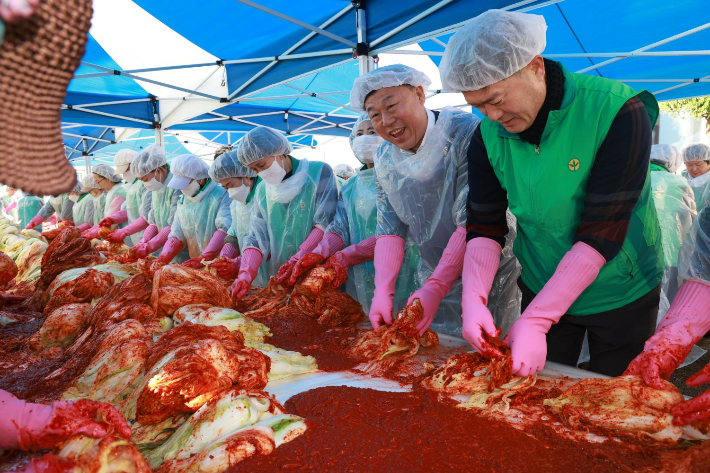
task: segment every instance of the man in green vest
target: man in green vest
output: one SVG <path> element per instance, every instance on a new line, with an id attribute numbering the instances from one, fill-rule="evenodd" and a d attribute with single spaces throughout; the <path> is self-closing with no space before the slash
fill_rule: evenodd
<path id="1" fill-rule="evenodd" d="M 526 377 L 544 368 L 545 359 L 574 366 L 578 359 L 584 337 L 588 333 L 590 349 L 590 370 L 613 376 L 620 375 L 654 332 L 664 263 L 659 225 L 651 193 L 649 163 L 652 127 L 658 116 L 658 105 L 650 92 L 638 92 L 621 83 L 595 76 L 570 73 L 561 64 L 541 58 L 546 42 L 543 16 L 492 10 L 473 19 L 450 39 L 440 66 L 443 86 L 447 91 L 458 91 L 486 117 L 474 134 L 468 152 L 469 198 L 467 204 L 467 246 L 463 272 L 463 335 L 478 351 L 493 350 L 483 339 L 483 331 L 493 336 L 496 330 L 485 304 L 507 229 L 505 213 L 508 206 L 517 219 L 518 234 L 513 249 L 523 268 L 518 283 L 523 293 L 523 313 L 507 333 L 506 342 L 511 348 L 514 374 Z"/>

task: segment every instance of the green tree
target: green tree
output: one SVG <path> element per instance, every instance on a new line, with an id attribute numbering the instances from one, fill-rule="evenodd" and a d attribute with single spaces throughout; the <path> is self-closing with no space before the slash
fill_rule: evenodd
<path id="1" fill-rule="evenodd" d="M 702 118 L 706 119 L 707 128 L 707 132 L 710 133 L 710 96 L 693 98 L 669 101 L 660 103 L 660 109 L 674 116 L 686 112 L 691 116 L 695 118 Z"/>

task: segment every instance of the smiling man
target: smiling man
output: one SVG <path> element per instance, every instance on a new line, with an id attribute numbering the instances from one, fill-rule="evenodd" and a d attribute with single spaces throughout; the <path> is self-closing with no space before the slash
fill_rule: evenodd
<path id="1" fill-rule="evenodd" d="M 649 164 L 652 127 L 659 113 L 655 98 L 646 91 L 638 92 L 621 83 L 595 76 L 570 73 L 560 64 L 540 57 L 546 43 L 546 25 L 543 16 L 491 10 L 470 21 L 449 41 L 439 69 L 445 90 L 463 92 L 465 99 L 486 117 L 474 134 L 468 152 L 470 190 L 467 208 L 467 247 L 463 273 L 463 335 L 476 349 L 486 349 L 481 331 L 493 334 L 492 317 L 480 300 L 486 297 L 507 228 L 505 213 L 507 206 L 516 217 L 518 233 L 514 249 L 523 269 L 518 283 L 523 293 L 523 314 L 513 325 L 505 340 L 511 347 L 514 373 L 525 377 L 542 369 L 546 359 L 575 366 L 585 337 L 588 333 L 591 357 L 589 369 L 609 375 L 620 375 L 654 332 L 663 262 L 659 225 L 651 196 Z"/>
<path id="2" fill-rule="evenodd" d="M 377 205 L 377 221 L 374 263 L 375 271 L 374 279 L 375 287 L 369 314 L 373 327 L 393 322 L 393 295 L 407 245 L 415 245 L 420 253 L 416 283 L 420 288 L 408 299 L 420 298 L 425 315 L 416 328 L 422 333 L 434 322 L 432 328 L 449 333 L 460 334 L 461 285 L 459 281 L 465 249 L 465 203 L 468 190 L 466 150 L 479 120 L 472 115 L 450 107 L 437 112 L 425 108 L 425 94 L 431 80 L 421 72 L 403 65 L 394 65 L 380 68 L 356 79 L 351 94 L 351 106 L 366 111 L 376 132 L 386 140 L 378 149 L 374 158 Z"/>

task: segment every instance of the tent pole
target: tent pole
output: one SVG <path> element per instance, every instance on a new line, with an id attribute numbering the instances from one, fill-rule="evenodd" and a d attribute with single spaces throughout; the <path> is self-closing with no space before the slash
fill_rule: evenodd
<path id="1" fill-rule="evenodd" d="M 156 128 L 155 133 L 155 140 L 156 144 L 162 148 L 164 148 L 164 133 L 162 129 L 163 128 Z"/>
<path id="2" fill-rule="evenodd" d="M 367 29 L 366 16 L 365 3 L 364 0 L 358 4 L 356 19 L 356 25 L 358 44 L 363 44 L 367 45 L 369 51 L 369 46 L 367 43 Z M 359 69 L 359 76 L 369 73 L 372 69 L 373 62 L 368 50 L 368 54 L 358 55 Z"/>
<path id="3" fill-rule="evenodd" d="M 654 96 L 655 95 L 672 90 L 674 90 L 695 83 L 695 79 L 687 82 L 679 84 L 660 90 L 653 92 Z M 710 75 L 709 75 L 699 79 L 698 82 L 705 81 L 709 79 L 710 79 Z"/>

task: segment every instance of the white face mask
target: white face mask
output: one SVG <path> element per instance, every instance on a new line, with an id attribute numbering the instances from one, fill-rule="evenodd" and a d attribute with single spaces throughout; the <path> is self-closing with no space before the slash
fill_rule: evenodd
<path id="1" fill-rule="evenodd" d="M 50 200 L 51 205 L 55 208 L 61 205 L 62 200 L 61 196 L 56 196 L 58 197 L 51 197 Z"/>
<path id="2" fill-rule="evenodd" d="M 282 165 L 279 164 L 275 158 L 270 167 L 258 173 L 259 177 L 261 177 L 267 184 L 272 185 L 276 185 L 282 182 L 286 174 L 286 172 Z"/>
<path id="3" fill-rule="evenodd" d="M 199 184 L 196 180 L 192 180 L 186 187 L 182 189 L 182 192 L 185 197 L 190 198 L 194 197 L 197 192 L 200 188 Z"/>
<path id="4" fill-rule="evenodd" d="M 364 164 L 373 164 L 376 151 L 384 139 L 378 135 L 362 135 L 353 139 L 352 146 L 353 152 L 358 160 Z"/>
<path id="5" fill-rule="evenodd" d="M 250 191 L 249 187 L 245 185 L 241 185 L 241 186 L 233 188 L 228 189 L 228 194 L 231 199 L 244 203 L 247 199 L 249 195 Z"/>
<path id="6" fill-rule="evenodd" d="M 123 173 L 123 177 L 126 182 L 129 183 L 129 184 L 134 182 L 135 180 L 135 175 L 134 175 L 129 171 L 127 171 Z"/>
<path id="7" fill-rule="evenodd" d="M 80 196 L 78 195 L 69 195 L 68 197 L 71 201 L 75 203 L 79 201 Z"/>
<path id="8" fill-rule="evenodd" d="M 145 187 L 150 191 L 157 191 L 161 190 L 164 186 L 164 184 L 154 178 L 153 178 L 149 181 L 144 183 Z"/>

